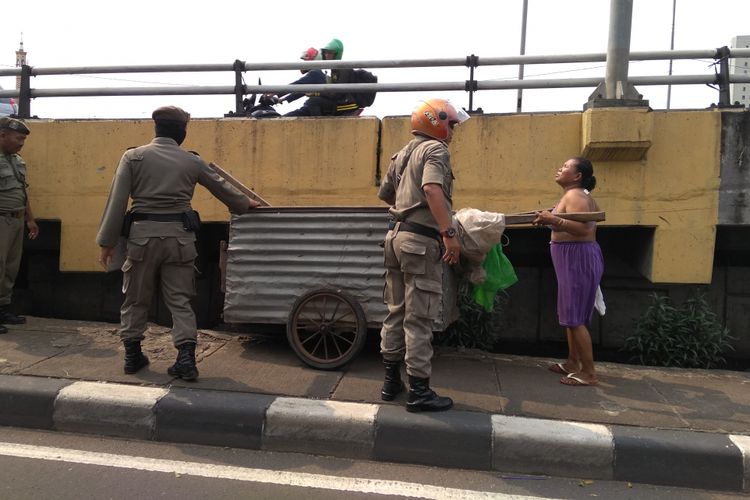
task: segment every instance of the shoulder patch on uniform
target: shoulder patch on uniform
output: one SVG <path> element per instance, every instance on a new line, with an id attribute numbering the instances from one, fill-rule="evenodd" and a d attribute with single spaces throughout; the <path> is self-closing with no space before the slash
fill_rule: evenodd
<path id="1" fill-rule="evenodd" d="M 143 152 L 137 148 L 135 147 L 131 147 L 126 150 L 125 155 L 132 160 L 136 160 L 139 161 L 143 159 Z"/>
<path id="2" fill-rule="evenodd" d="M 195 151 L 189 150 L 189 152 L 196 156 L 200 157 L 200 154 L 199 153 Z"/>

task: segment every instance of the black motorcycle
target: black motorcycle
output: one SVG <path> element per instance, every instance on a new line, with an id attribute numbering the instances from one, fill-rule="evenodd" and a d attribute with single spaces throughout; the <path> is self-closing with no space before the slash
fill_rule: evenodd
<path id="1" fill-rule="evenodd" d="M 265 95 L 261 95 L 258 100 L 257 98 L 258 104 L 256 104 L 256 94 L 252 94 L 250 98 L 245 98 L 242 103 L 244 108 L 245 116 L 249 117 L 262 119 L 269 118 L 277 118 L 282 116 L 273 106 L 281 102 L 279 98 L 275 96 Z"/>

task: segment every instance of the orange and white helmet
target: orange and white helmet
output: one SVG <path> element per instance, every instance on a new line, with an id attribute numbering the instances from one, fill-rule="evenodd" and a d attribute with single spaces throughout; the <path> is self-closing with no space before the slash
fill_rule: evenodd
<path id="1" fill-rule="evenodd" d="M 300 59 L 307 61 L 320 60 L 322 59 L 322 57 L 319 50 L 315 48 L 311 47 L 302 52 Z"/>
<path id="2" fill-rule="evenodd" d="M 454 126 L 469 119 L 469 115 L 462 109 L 456 109 L 448 100 L 442 99 L 428 99 L 430 100 L 420 102 L 411 114 L 411 125 L 413 134 L 421 134 L 439 140 L 444 141 L 449 139 Z"/>

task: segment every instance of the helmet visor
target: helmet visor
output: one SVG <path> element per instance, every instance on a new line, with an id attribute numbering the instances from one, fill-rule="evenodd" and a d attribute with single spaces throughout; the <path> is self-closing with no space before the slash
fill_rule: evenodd
<path id="1" fill-rule="evenodd" d="M 456 108 L 456 113 L 458 121 L 458 123 L 462 123 L 469 119 L 471 117 L 470 116 L 464 109 L 460 108 Z"/>

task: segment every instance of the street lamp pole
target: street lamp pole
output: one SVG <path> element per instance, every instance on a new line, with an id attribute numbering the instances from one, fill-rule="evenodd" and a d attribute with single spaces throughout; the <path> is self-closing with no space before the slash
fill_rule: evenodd
<path id="1" fill-rule="evenodd" d="M 527 18 L 528 4 L 528 0 L 523 0 L 522 24 L 521 37 L 520 55 L 525 55 L 526 32 Z M 522 96 L 523 90 L 519 88 L 517 94 L 517 112 L 520 113 L 522 109 Z M 522 81 L 524 76 L 524 65 L 520 63 L 519 68 L 519 75 L 518 77 L 519 81 Z"/>
<path id="2" fill-rule="evenodd" d="M 675 21 L 676 7 L 676 1 L 678 0 L 673 0 L 672 24 L 671 29 L 671 39 L 670 50 L 674 50 Z M 666 109 L 669 110 L 671 103 L 671 83 L 667 90 L 667 98 Z M 668 75 L 671 76 L 672 75 L 673 61 L 671 58 L 669 61 L 669 68 Z"/>

